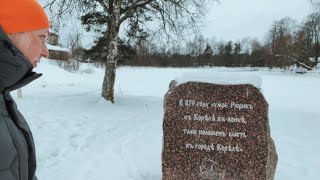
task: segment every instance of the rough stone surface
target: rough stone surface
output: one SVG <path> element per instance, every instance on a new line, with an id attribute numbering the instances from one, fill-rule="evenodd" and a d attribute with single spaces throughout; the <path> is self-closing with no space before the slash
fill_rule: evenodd
<path id="1" fill-rule="evenodd" d="M 171 81 L 169 90 L 165 96 L 164 104 L 163 139 L 162 162 L 162 179 L 167 180 L 273 180 L 277 162 L 277 156 L 275 146 L 270 136 L 270 131 L 268 119 L 268 105 L 263 96 L 257 88 L 249 84 L 237 85 L 221 85 L 197 82 L 189 82 L 176 86 L 176 81 Z"/>

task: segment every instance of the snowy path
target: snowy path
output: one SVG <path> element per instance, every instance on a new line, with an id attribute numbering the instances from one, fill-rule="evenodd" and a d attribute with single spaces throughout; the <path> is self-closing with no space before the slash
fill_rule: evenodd
<path id="1" fill-rule="evenodd" d="M 159 98 L 145 97 L 120 97 L 117 104 L 115 106 L 105 102 L 96 94 L 85 94 L 79 95 L 56 97 L 34 100 L 27 98 L 29 103 L 36 104 L 40 107 L 51 107 L 44 113 L 42 108 L 32 110 L 32 113 L 26 113 L 26 119 L 33 119 L 32 128 L 38 134 L 43 134 L 43 136 L 36 138 L 36 143 L 40 148 L 37 149 L 38 157 L 38 170 L 40 179 L 47 179 L 46 174 L 50 174 L 57 179 L 88 179 L 92 180 L 99 179 L 133 179 L 160 179 L 161 174 L 161 145 L 157 143 L 161 141 L 162 119 L 152 118 L 153 115 L 163 113 L 161 100 Z M 150 160 L 150 162 L 154 162 L 152 166 L 144 166 L 144 160 Z M 149 172 L 158 172 L 153 174 Z"/>

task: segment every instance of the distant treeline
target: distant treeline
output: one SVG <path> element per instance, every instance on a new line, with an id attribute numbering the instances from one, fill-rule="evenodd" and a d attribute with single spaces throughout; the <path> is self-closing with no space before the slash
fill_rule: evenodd
<path id="1" fill-rule="evenodd" d="M 208 55 L 202 54 L 197 56 L 193 56 L 189 54 L 186 55 L 178 54 L 169 55 L 165 54 L 157 54 L 139 55 L 135 55 L 123 60 L 124 61 L 119 61 L 120 65 L 133 66 L 144 66 L 167 67 L 189 67 L 214 66 L 237 67 L 267 67 L 271 68 L 275 67 L 286 68 L 295 63 L 285 59 L 281 59 L 266 55 L 254 53 L 246 53 L 240 54 L 220 54 Z"/>
<path id="2" fill-rule="evenodd" d="M 285 67 L 285 64 L 279 64 L 283 61 L 273 61 L 269 59 L 264 59 L 260 58 L 258 59 L 253 55 L 246 53 L 245 54 L 231 55 L 202 55 L 196 56 L 176 54 L 170 55 L 165 55 L 153 54 L 141 56 L 142 55 L 135 55 L 127 59 L 120 61 L 120 65 L 133 66 L 143 66 L 166 67 L 189 67 L 214 66 L 237 67 Z"/>
<path id="3" fill-rule="evenodd" d="M 118 61 L 118 65 L 135 66 L 175 67 L 188 67 L 211 66 L 242 67 L 267 67 L 287 68 L 295 64 L 299 66 L 308 67 L 314 67 L 318 62 L 318 58 L 320 55 L 320 45 L 319 41 L 320 33 L 320 13 L 312 13 L 307 17 L 305 21 L 299 24 L 292 19 L 288 17 L 282 19 L 274 22 L 267 35 L 263 43 L 253 38 L 244 38 L 238 42 L 226 41 L 218 41 L 213 38 L 205 38 L 201 35 L 196 35 L 194 39 L 185 43 L 177 42 L 169 44 L 159 43 L 147 38 L 141 39 L 132 44 L 121 40 L 119 46 L 120 56 Z M 101 59 L 101 49 L 95 47 L 84 53 L 83 59 L 89 59 L 97 64 L 102 63 Z M 103 51 L 106 51 L 104 47 Z"/>

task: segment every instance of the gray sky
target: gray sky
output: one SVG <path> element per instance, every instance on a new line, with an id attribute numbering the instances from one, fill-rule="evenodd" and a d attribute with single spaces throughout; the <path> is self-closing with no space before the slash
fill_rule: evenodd
<path id="1" fill-rule="evenodd" d="M 214 4 L 207 15 L 206 21 L 205 22 L 206 26 L 202 31 L 204 36 L 210 38 L 214 36 L 219 40 L 231 40 L 236 41 L 246 37 L 256 37 L 260 40 L 264 40 L 264 38 L 274 21 L 279 20 L 287 16 L 297 20 L 299 23 L 312 12 L 312 8 L 308 0 L 219 0 L 221 1 L 220 5 Z"/>

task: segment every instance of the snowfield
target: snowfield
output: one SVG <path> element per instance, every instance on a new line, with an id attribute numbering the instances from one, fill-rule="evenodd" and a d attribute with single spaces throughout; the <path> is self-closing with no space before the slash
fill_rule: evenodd
<path id="1" fill-rule="evenodd" d="M 32 130 L 36 145 L 38 166 L 37 171 L 38 180 L 161 180 L 161 162 L 163 107 L 163 98 L 168 89 L 170 81 L 184 73 L 210 73 L 214 72 L 255 74 L 262 79 L 261 90 L 269 104 L 269 118 L 272 136 L 275 142 L 279 158 L 276 173 L 276 180 L 315 180 L 320 179 L 320 158 L 319 154 L 320 146 L 319 134 L 320 120 L 320 71 L 314 71 L 304 74 L 298 74 L 290 72 L 272 71 L 265 69 L 239 68 L 169 68 L 121 67 L 117 69 L 115 89 L 115 104 L 107 103 L 101 96 L 101 88 L 104 70 L 88 64 L 82 64 L 78 72 L 68 72 L 58 67 L 54 62 L 44 59 L 34 71 L 44 73 L 42 77 L 22 89 L 23 99 L 17 99 L 16 91 L 12 93 L 20 109 L 29 123 Z"/>

